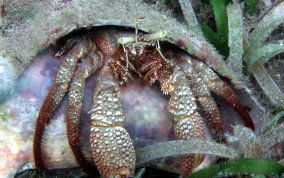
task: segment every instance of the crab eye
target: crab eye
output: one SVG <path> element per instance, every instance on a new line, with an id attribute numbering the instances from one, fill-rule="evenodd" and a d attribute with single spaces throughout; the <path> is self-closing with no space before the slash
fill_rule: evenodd
<path id="1" fill-rule="evenodd" d="M 160 33 L 160 37 L 163 38 L 167 36 L 168 32 L 165 30 L 161 30 Z"/>

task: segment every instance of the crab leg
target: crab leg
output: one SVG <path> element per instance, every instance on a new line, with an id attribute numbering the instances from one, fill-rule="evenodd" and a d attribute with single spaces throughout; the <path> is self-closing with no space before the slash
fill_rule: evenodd
<path id="1" fill-rule="evenodd" d="M 234 107 L 237 112 L 241 115 L 245 123 L 245 125 L 253 130 L 255 130 L 255 128 L 252 120 L 250 116 L 245 108 L 240 102 L 237 95 L 236 94 L 232 88 L 226 83 L 219 78 L 211 69 L 201 62 L 197 60 L 191 60 L 187 62 L 192 63 L 192 64 L 196 71 L 202 79 L 205 82 L 209 89 L 211 91 L 224 100 L 229 106 Z"/>
<path id="2" fill-rule="evenodd" d="M 60 67 L 57 75 L 55 83 L 50 90 L 42 106 L 37 120 L 33 144 L 33 149 L 35 165 L 38 169 L 43 170 L 47 168 L 44 163 L 42 150 L 41 145 L 44 129 L 45 126 L 47 126 L 52 118 L 57 107 L 59 105 L 67 90 L 78 60 L 84 56 L 88 52 L 89 46 L 89 41 L 83 40 L 81 42 L 74 46 L 71 50 L 67 55 L 63 63 Z"/>
<path id="3" fill-rule="evenodd" d="M 174 115 L 174 119 L 175 125 L 174 124 L 175 131 L 175 135 L 176 139 L 181 140 L 188 140 L 194 138 L 201 139 L 205 139 L 205 126 L 203 121 L 201 117 L 197 111 L 197 107 L 196 103 L 195 98 L 190 88 L 190 81 L 186 79 L 185 74 L 180 70 L 176 70 L 172 76 L 171 81 L 161 81 L 164 82 L 168 82 L 165 86 L 170 86 L 169 91 L 163 87 L 164 93 L 169 93 L 171 96 L 168 106 L 168 110 Z M 186 177 L 191 173 L 194 168 L 200 164 L 204 157 L 203 155 L 189 155 L 183 157 L 181 163 L 180 173 L 182 177 Z"/>
<path id="4" fill-rule="evenodd" d="M 192 88 L 195 98 L 197 98 L 198 102 L 201 106 L 207 117 L 208 124 L 209 124 L 211 128 L 213 128 L 215 132 L 214 134 L 222 143 L 226 143 L 226 140 L 224 136 L 224 131 L 222 127 L 222 121 L 220 115 L 220 113 L 215 101 L 211 95 L 209 89 L 199 76 L 197 74 L 193 74 L 192 80 Z"/>
<path id="5" fill-rule="evenodd" d="M 122 108 L 120 98 L 120 93 L 118 84 L 116 83 L 109 67 L 105 65 L 99 75 L 98 80 L 98 86 L 96 92 L 94 96 L 93 106 L 91 112 L 91 144 L 93 156 L 97 167 L 100 173 L 104 177 L 113 177 L 117 176 L 126 177 L 133 175 L 134 171 L 136 158 L 134 149 L 129 135 L 123 127 L 123 123 L 125 118 Z"/>
<path id="6" fill-rule="evenodd" d="M 102 65 L 102 61 L 98 55 L 95 46 L 84 60 L 83 58 L 82 62 L 76 70 L 70 87 L 68 104 L 67 117 L 67 132 L 69 144 L 74 154 L 77 161 L 80 166 L 86 173 L 90 175 L 94 175 L 98 174 L 96 168 L 87 160 L 82 152 L 81 148 L 80 139 L 80 115 L 81 111 L 85 85 L 85 80 L 89 77 Z"/>
<path id="7" fill-rule="evenodd" d="M 187 70 L 193 65 L 191 64 L 185 63 L 182 65 L 184 71 L 186 75 L 190 77 L 192 83 L 192 87 L 191 87 L 194 94 L 195 98 L 197 98 L 198 102 L 201 106 L 207 117 L 207 120 L 211 128 L 213 128 L 215 132 L 214 135 L 217 135 L 220 140 L 222 143 L 226 143 L 226 140 L 223 133 L 224 133 L 222 126 L 222 121 L 220 115 L 220 113 L 215 101 L 211 95 L 210 91 L 205 82 L 203 80 L 201 75 L 200 77 L 198 73 L 196 70 L 192 69 L 193 70 Z"/>

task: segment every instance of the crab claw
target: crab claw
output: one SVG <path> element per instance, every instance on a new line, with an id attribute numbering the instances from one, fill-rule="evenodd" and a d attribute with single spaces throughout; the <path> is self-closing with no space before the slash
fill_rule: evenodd
<path id="1" fill-rule="evenodd" d="M 99 79 L 98 87 L 94 96 L 94 101 L 93 106 L 91 112 L 91 144 L 93 156 L 98 169 L 100 173 L 103 177 L 128 177 L 133 175 L 135 167 L 136 157 L 134 149 L 129 135 L 125 128 L 123 128 L 123 123 L 125 119 L 124 113 L 123 113 L 120 100 L 120 93 L 118 85 L 114 81 L 114 79 L 110 71 L 109 67 L 104 66 L 100 74 Z"/>

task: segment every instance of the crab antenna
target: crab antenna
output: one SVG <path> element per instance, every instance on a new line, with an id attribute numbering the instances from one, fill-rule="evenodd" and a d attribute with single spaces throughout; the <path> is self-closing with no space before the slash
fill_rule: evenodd
<path id="1" fill-rule="evenodd" d="M 135 42 L 138 43 L 138 24 L 140 23 L 138 19 L 135 21 Z"/>
<path id="2" fill-rule="evenodd" d="M 159 40 L 157 40 L 156 47 L 157 50 L 160 55 L 165 61 L 169 63 L 169 60 L 165 57 L 164 56 L 161 51 L 160 47 Z"/>
<path id="3" fill-rule="evenodd" d="M 162 54 L 159 41 L 158 39 L 156 42 L 156 49 L 160 55 L 164 60 L 166 62 L 169 64 L 171 64 L 173 63 L 169 60 Z"/>
<path id="4" fill-rule="evenodd" d="M 144 18 L 145 17 L 139 17 L 141 18 L 137 18 L 135 21 L 135 42 L 138 43 L 138 24 L 141 23 Z"/>
<path id="5" fill-rule="evenodd" d="M 123 44 L 124 51 L 125 49 L 126 62 L 126 72 L 128 72 L 129 62 L 128 56 L 128 52 L 125 48 Z"/>
<path id="6" fill-rule="evenodd" d="M 129 64 L 128 53 L 128 51 L 126 49 L 124 44 L 122 44 L 123 49 L 125 53 L 126 61 L 125 75 L 126 77 L 128 73 Z M 127 79 L 128 78 L 124 79 L 127 80 Z"/>

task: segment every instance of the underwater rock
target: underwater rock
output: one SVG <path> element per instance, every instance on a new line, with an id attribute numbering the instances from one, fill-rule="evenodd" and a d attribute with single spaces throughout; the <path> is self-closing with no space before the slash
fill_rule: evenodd
<path id="1" fill-rule="evenodd" d="M 9 61 L 12 61 L 8 58 L 7 58 L 0 56 L 0 94 L 0 103 L 4 101 L 6 99 L 14 92 L 14 89 L 17 77 L 16 74 L 17 73 L 14 65 Z"/>

